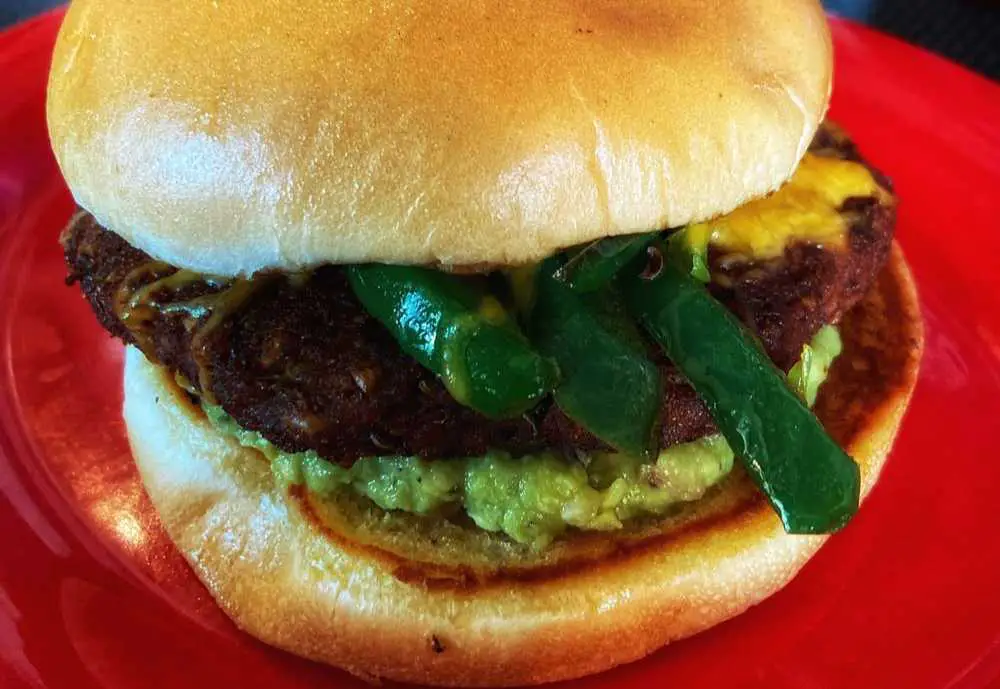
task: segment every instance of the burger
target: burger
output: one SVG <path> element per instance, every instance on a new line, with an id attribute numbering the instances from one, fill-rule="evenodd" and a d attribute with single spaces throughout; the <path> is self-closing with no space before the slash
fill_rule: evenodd
<path id="1" fill-rule="evenodd" d="M 80 209 L 61 236 L 68 268 L 104 328 L 127 345 L 123 412 L 138 472 L 168 534 L 217 602 L 239 627 L 268 643 L 365 677 L 451 685 L 501 686 L 576 678 L 624 663 L 742 612 L 784 586 L 832 533 L 846 525 L 879 476 L 915 382 L 923 335 L 913 282 L 893 237 L 896 201 L 889 182 L 826 117 L 831 84 L 831 43 L 822 9 L 812 0 L 538 2 L 305 0 L 301 3 L 74 0 L 58 38 L 47 96 L 52 147 Z"/>

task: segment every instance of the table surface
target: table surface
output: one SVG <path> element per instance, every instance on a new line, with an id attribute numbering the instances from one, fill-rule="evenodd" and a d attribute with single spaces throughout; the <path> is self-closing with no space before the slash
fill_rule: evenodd
<path id="1" fill-rule="evenodd" d="M 994 79 L 1000 80 L 1000 0 L 824 0 L 824 4 L 832 11 L 867 22 L 875 27 L 943 55 Z M 0 0 L 0 28 L 61 3 L 56 0 Z"/>

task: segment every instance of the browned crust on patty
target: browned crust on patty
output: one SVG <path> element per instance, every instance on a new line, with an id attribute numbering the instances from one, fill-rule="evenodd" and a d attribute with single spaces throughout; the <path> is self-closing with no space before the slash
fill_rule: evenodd
<path id="1" fill-rule="evenodd" d="M 312 450 L 343 465 L 365 456 L 395 454 L 443 458 L 481 455 L 490 450 L 505 450 L 516 456 L 550 448 L 567 454 L 605 448 L 601 442 L 547 400 L 523 418 L 493 421 L 454 401 L 439 380 L 402 351 L 385 328 L 366 313 L 352 293 L 340 268 L 324 266 L 299 279 L 272 275 L 235 314 L 197 346 L 193 341 L 206 319 L 158 312 L 138 335 L 117 316 L 121 285 L 142 267 L 152 265 L 149 257 L 83 213 L 78 216 L 62 236 L 71 280 L 79 283 L 103 326 L 126 343 L 138 345 L 152 359 L 181 374 L 197 392 L 207 379 L 211 395 L 241 427 L 257 431 L 285 452 Z M 864 294 L 885 259 L 892 240 L 895 208 L 890 196 L 849 199 L 842 212 L 850 227 L 845 251 L 803 243 L 790 246 L 782 257 L 766 261 L 741 261 L 712 250 L 713 292 L 758 335 L 771 358 L 786 371 L 799 357 L 803 346 L 825 323 L 834 323 Z M 716 431 L 705 404 L 657 347 L 649 349 L 664 382 L 658 426 L 660 448 L 692 440 Z M 816 144 L 821 154 L 858 159 L 852 144 L 823 129 Z M 210 280 L 192 283 L 165 299 L 175 302 L 219 291 Z"/>

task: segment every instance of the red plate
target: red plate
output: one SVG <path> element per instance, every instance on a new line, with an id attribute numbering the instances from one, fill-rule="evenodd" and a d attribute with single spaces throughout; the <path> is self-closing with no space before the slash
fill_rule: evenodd
<path id="1" fill-rule="evenodd" d="M 837 74 L 834 115 L 852 131 L 869 157 L 894 177 L 902 201 L 899 234 L 921 289 L 928 339 L 921 379 L 900 439 L 880 483 L 856 520 L 831 541 L 785 590 L 739 618 L 625 668 L 573 683 L 575 687 L 642 687 L 659 682 L 685 687 L 833 687 L 982 688 L 1000 678 L 1000 547 L 997 542 L 1000 471 L 995 427 L 1000 414 L 1000 87 L 941 60 L 852 24 L 836 22 Z M 76 290 L 60 286 L 65 273 L 56 239 L 72 205 L 48 149 L 42 100 L 49 54 L 61 15 L 51 13 L 0 38 L 0 276 L 0 687 L 82 688 L 156 686 L 362 687 L 348 676 L 265 647 L 234 629 L 169 544 L 135 476 L 120 420 L 122 348 L 103 333 Z"/>

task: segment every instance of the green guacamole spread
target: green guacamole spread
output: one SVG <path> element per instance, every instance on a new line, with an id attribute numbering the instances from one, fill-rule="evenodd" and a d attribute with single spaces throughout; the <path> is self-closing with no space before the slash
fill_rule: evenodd
<path id="1" fill-rule="evenodd" d="M 257 433 L 240 428 L 221 408 L 205 404 L 206 415 L 219 430 L 236 438 L 242 445 L 259 450 L 270 459 L 275 477 L 283 484 L 305 484 L 316 496 L 351 489 L 386 510 L 399 510 L 424 515 L 437 515 L 461 509 L 482 529 L 503 533 L 518 542 L 541 548 L 570 527 L 585 530 L 614 530 L 635 517 L 661 515 L 678 503 L 696 500 L 731 471 L 734 455 L 724 439 L 717 435 L 664 449 L 653 463 L 618 453 L 594 453 L 583 462 L 570 462 L 549 452 L 517 458 L 496 450 L 481 457 L 442 460 L 397 456 L 372 457 L 359 460 L 347 468 L 322 459 L 315 452 L 285 453 Z M 827 326 L 804 348 L 803 357 L 789 375 L 790 383 L 811 404 L 842 344 L 835 328 Z"/>

